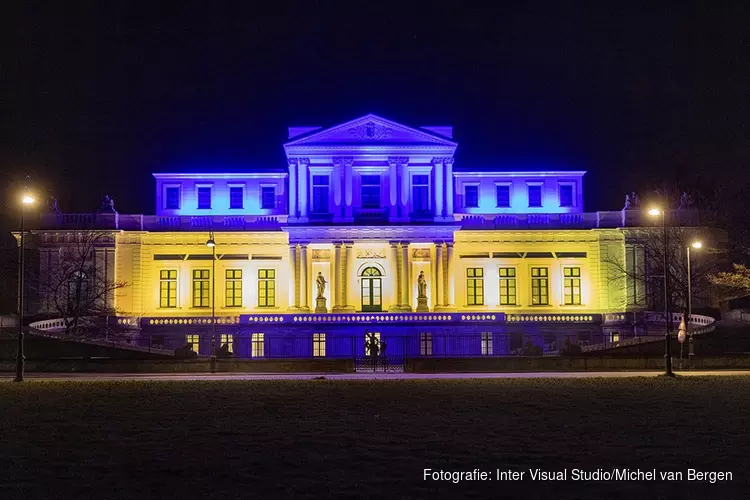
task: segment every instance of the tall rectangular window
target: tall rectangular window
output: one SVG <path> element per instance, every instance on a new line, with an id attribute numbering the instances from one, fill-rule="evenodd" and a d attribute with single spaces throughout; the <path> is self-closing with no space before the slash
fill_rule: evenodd
<path id="1" fill-rule="evenodd" d="M 265 353 L 264 344 L 264 333 L 253 333 L 251 337 L 251 357 L 256 358 L 264 357 Z"/>
<path id="2" fill-rule="evenodd" d="M 160 308 L 176 308 L 177 306 L 176 298 L 177 292 L 177 270 L 160 270 Z"/>
<path id="3" fill-rule="evenodd" d="M 227 269 L 225 272 L 225 307 L 241 307 L 243 295 L 242 292 L 242 269 Z"/>
<path id="4" fill-rule="evenodd" d="M 176 186 L 165 187 L 165 209 L 172 210 L 176 210 L 180 208 L 180 188 Z"/>
<path id="5" fill-rule="evenodd" d="M 244 195 L 244 188 L 241 186 L 229 186 L 230 202 L 230 209 L 242 209 L 244 205 L 243 201 Z"/>
<path id="6" fill-rule="evenodd" d="M 527 185 L 528 199 L 528 207 L 542 207 L 542 185 Z"/>
<path id="7" fill-rule="evenodd" d="M 497 207 L 510 207 L 510 185 L 496 185 L 496 203 Z"/>
<path id="8" fill-rule="evenodd" d="M 365 341 L 364 345 L 365 349 L 365 356 L 369 356 L 376 355 L 380 354 L 381 344 L 381 339 L 380 332 L 370 332 L 365 334 L 364 339 Z"/>
<path id="9" fill-rule="evenodd" d="M 313 357 L 325 357 L 326 353 L 326 333 L 313 333 Z"/>
<path id="10" fill-rule="evenodd" d="M 197 190 L 198 203 L 197 206 L 198 209 L 211 209 L 211 187 L 198 187 Z"/>
<path id="11" fill-rule="evenodd" d="M 275 269 L 258 269 L 258 307 L 275 307 Z"/>
<path id="12" fill-rule="evenodd" d="M 431 356 L 433 352 L 433 339 L 431 333 L 420 333 L 420 356 Z"/>
<path id="13" fill-rule="evenodd" d="M 563 269 L 564 285 L 564 305 L 581 305 L 581 267 L 567 267 Z"/>
<path id="14" fill-rule="evenodd" d="M 531 270 L 532 281 L 531 285 L 532 291 L 532 305 L 549 305 L 548 280 L 548 268 L 544 267 L 532 267 Z"/>
<path id="15" fill-rule="evenodd" d="M 465 185 L 464 188 L 464 206 L 468 208 L 474 208 L 478 207 L 478 199 L 479 185 Z"/>
<path id="16" fill-rule="evenodd" d="M 221 334 L 220 339 L 220 343 L 221 347 L 227 346 L 227 352 L 232 353 L 234 352 L 234 348 L 233 346 L 234 342 L 233 335 L 231 334 Z"/>
<path id="17" fill-rule="evenodd" d="M 571 207 L 574 205 L 573 194 L 573 185 L 569 184 L 563 184 L 559 186 L 559 201 L 561 207 Z"/>
<path id="18" fill-rule="evenodd" d="M 430 208 L 429 205 L 429 175 L 414 175 L 412 178 L 412 196 L 413 212 L 428 212 Z"/>
<path id="19" fill-rule="evenodd" d="M 186 337 L 186 346 L 194 352 L 199 354 L 199 335 L 195 334 L 187 334 Z"/>
<path id="20" fill-rule="evenodd" d="M 373 209 L 380 208 L 381 204 L 381 192 L 380 185 L 381 177 L 378 175 L 361 175 L 361 182 L 362 208 L 368 208 Z"/>
<path id="21" fill-rule="evenodd" d="M 471 306 L 476 305 L 484 305 L 483 280 L 483 268 L 467 268 L 467 305 Z"/>
<path id="22" fill-rule="evenodd" d="M 271 209 L 275 208 L 275 186 L 265 186 L 261 188 L 261 209 Z"/>
<path id="23" fill-rule="evenodd" d="M 210 306 L 210 270 L 203 270 L 197 269 L 193 271 L 193 301 L 192 306 L 195 308 L 206 308 Z"/>
<path id="24" fill-rule="evenodd" d="M 481 332 L 481 355 L 488 356 L 493 354 L 493 340 L 491 332 Z"/>
<path id="25" fill-rule="evenodd" d="M 325 214 L 329 213 L 329 176 L 325 175 L 314 175 L 312 180 L 313 190 L 313 202 L 312 210 L 314 213 Z"/>
<path id="26" fill-rule="evenodd" d="M 516 305 L 516 268 L 499 268 L 499 305 Z"/>

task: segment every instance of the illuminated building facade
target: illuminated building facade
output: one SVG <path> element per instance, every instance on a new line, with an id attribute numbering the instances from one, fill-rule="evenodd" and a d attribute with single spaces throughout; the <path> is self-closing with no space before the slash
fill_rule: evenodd
<path id="1" fill-rule="evenodd" d="M 583 171 L 499 171 L 488 165 L 459 165 L 451 127 L 410 127 L 369 114 L 336 127 L 290 127 L 284 168 L 250 173 L 156 173 L 156 215 L 43 213 L 35 238 L 39 253 L 40 276 L 44 276 L 74 230 L 95 228 L 109 232 L 109 243 L 96 250 L 102 272 L 129 284 L 111 297 L 123 323 L 140 326 L 142 342 L 174 348 L 187 343 L 203 355 L 209 353 L 213 297 L 219 342 L 241 357 L 290 356 L 338 356 L 367 353 L 365 343 L 339 340 L 351 336 L 363 339 L 366 331 L 394 339 L 388 351 L 428 355 L 448 354 L 460 335 L 470 335 L 476 346 L 461 348 L 477 355 L 511 353 L 530 340 L 545 350 L 553 349 L 560 335 L 597 333 L 646 306 L 642 282 L 614 274 L 613 258 L 635 269 L 642 256 L 636 229 L 643 221 L 640 209 L 605 212 L 583 212 Z M 205 240 L 214 231 L 216 262 Z M 38 297 L 39 311 L 45 312 L 45 297 Z M 420 300 L 420 274 L 424 298 Z"/>

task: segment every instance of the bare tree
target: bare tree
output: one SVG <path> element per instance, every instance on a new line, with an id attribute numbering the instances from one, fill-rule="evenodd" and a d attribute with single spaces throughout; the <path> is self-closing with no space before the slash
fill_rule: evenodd
<path id="1" fill-rule="evenodd" d="M 721 301 L 725 302 L 750 295 L 750 269 L 743 265 L 734 263 L 732 271 L 727 271 L 709 275 L 709 280 L 718 290 L 718 295 Z"/>
<path id="2" fill-rule="evenodd" d="M 112 246 L 114 236 L 109 231 L 77 230 L 66 234 L 66 241 L 59 246 L 45 269 L 41 270 L 38 282 L 39 292 L 47 307 L 64 319 L 67 333 L 74 335 L 85 333 L 89 326 L 95 326 L 91 318 L 104 318 L 115 314 L 114 301 L 115 291 L 128 285 L 124 282 L 116 281 L 107 271 L 106 258 L 102 258 L 102 249 Z"/>

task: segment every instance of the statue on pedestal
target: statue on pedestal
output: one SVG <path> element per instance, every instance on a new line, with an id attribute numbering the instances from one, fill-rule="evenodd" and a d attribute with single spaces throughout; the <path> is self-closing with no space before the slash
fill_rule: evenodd
<path id="1" fill-rule="evenodd" d="M 429 308 L 427 302 L 427 283 L 426 279 L 424 275 L 424 271 L 420 271 L 418 278 L 418 301 L 416 311 L 419 312 L 429 312 Z"/>
<path id="2" fill-rule="evenodd" d="M 105 195 L 101 202 L 99 209 L 99 212 L 110 213 L 116 213 L 113 199 L 106 195 Z"/>
<path id="3" fill-rule="evenodd" d="M 48 213 L 52 213 L 59 214 L 60 212 L 57 198 L 53 196 L 49 196 L 48 207 Z"/>
<path id="4" fill-rule="evenodd" d="M 328 311 L 326 303 L 326 299 L 324 295 L 327 282 L 320 271 L 318 273 L 316 280 L 317 291 L 315 313 L 327 313 Z"/>

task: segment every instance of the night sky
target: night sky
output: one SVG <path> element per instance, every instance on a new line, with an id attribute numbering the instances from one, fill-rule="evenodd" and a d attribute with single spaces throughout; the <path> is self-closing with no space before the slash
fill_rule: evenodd
<path id="1" fill-rule="evenodd" d="M 745 2 L 703 8 L 676 3 L 675 7 L 617 10 L 604 1 L 596 10 L 572 10 L 562 2 L 524 6 L 498 1 L 499 8 L 469 7 L 480 2 L 454 2 L 455 9 L 438 2 L 258 2 L 256 6 L 222 6 L 222 2 L 207 2 L 197 6 L 171 2 L 102 2 L 86 8 L 50 1 L 45 8 L 19 1 L 4 7 L 5 26 L 0 32 L 0 161 L 6 222 L 16 219 L 9 200 L 18 180 L 29 174 L 41 191 L 58 196 L 63 211 L 92 211 L 104 193 L 112 195 L 120 212 L 154 213 L 152 172 L 186 169 L 210 171 L 286 167 L 282 146 L 288 125 L 332 125 L 371 112 L 411 125 L 453 125 L 457 142 L 456 168 L 585 168 L 586 210 L 620 209 L 625 191 L 642 190 L 667 181 L 691 188 L 729 179 L 746 183 L 750 169 L 749 96 L 750 15 Z"/>

